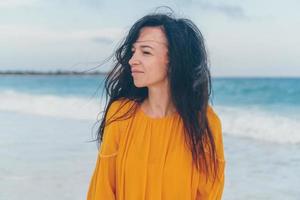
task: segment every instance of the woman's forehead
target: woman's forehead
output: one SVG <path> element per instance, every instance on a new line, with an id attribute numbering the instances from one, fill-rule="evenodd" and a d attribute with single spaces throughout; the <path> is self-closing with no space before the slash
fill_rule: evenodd
<path id="1" fill-rule="evenodd" d="M 145 27 L 141 29 L 140 32 L 139 36 L 136 42 L 145 42 L 154 43 L 161 44 L 159 43 L 167 44 L 167 40 L 164 31 L 159 27 Z"/>
<path id="2" fill-rule="evenodd" d="M 138 40 L 131 46 L 135 47 L 138 46 L 147 47 L 154 48 L 162 45 L 167 46 L 167 43 L 163 41 L 151 40 Z"/>

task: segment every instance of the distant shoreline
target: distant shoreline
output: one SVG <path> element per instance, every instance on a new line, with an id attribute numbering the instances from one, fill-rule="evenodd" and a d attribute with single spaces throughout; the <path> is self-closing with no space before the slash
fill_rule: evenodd
<path id="1" fill-rule="evenodd" d="M 98 71 L 90 72 L 70 71 L 64 71 L 60 70 L 52 71 L 35 71 L 31 70 L 25 71 L 11 70 L 7 70 L 3 71 L 0 71 L 0 76 L 18 75 L 21 76 L 44 76 L 42 75 L 49 76 L 61 76 L 59 75 L 68 76 L 87 76 L 102 75 L 106 75 L 110 72 L 102 72 Z M 300 77 L 300 76 L 216 76 L 211 78 L 224 79 L 299 79 Z"/>
<path id="2" fill-rule="evenodd" d="M 0 71 L 0 75 L 56 75 L 71 75 L 69 76 L 78 75 L 105 75 L 108 73 L 106 72 L 101 72 L 97 71 L 93 72 L 87 72 L 69 71 L 63 71 L 57 70 L 59 71 L 50 71 L 46 72 L 40 71 Z"/>

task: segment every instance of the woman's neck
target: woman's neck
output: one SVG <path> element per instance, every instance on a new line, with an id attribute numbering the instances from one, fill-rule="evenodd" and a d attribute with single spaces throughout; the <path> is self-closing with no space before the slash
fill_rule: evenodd
<path id="1" fill-rule="evenodd" d="M 161 87 L 157 88 L 148 88 L 148 96 L 144 101 L 142 104 L 142 108 L 146 114 L 147 113 L 150 116 L 154 117 L 158 117 L 158 118 L 167 116 L 173 114 L 176 110 L 171 99 L 170 90 L 165 87 Z"/>

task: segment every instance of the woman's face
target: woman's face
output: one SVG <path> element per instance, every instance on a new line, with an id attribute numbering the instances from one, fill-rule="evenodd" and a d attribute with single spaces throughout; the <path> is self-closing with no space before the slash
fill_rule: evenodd
<path id="1" fill-rule="evenodd" d="M 128 63 L 131 67 L 131 73 L 136 87 L 145 87 L 158 86 L 163 83 L 169 80 L 167 78 L 168 56 L 168 51 L 167 40 L 165 35 L 161 28 L 157 27 L 145 27 L 140 30 L 139 36 L 137 40 L 132 46 L 132 56 Z"/>

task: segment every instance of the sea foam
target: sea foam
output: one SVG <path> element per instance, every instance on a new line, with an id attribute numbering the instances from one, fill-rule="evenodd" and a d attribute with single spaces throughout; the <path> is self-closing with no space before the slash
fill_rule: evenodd
<path id="1" fill-rule="evenodd" d="M 12 91 L 0 91 L 0 110 L 17 112 L 31 114 L 47 116 L 55 117 L 59 117 L 73 119 L 92 120 L 96 120 L 98 115 L 101 111 L 100 100 L 88 98 L 80 97 L 67 97 L 51 95 L 39 95 L 23 93 Z"/>
<path id="2" fill-rule="evenodd" d="M 273 112 L 265 110 L 261 107 L 237 107 L 221 106 L 217 106 L 215 109 L 219 116 L 221 120 L 223 133 L 241 137 L 250 138 L 265 141 L 279 143 L 291 143 L 293 144 L 300 143 L 300 121 L 299 117 L 290 116 L 286 115 L 282 115 L 280 111 Z"/>
<path id="3" fill-rule="evenodd" d="M 293 117 L 293 115 L 281 115 L 279 111 L 272 112 L 263 109 L 263 107 L 252 107 L 242 106 L 238 107 L 228 106 L 213 106 L 216 112 L 220 118 L 222 123 L 222 129 L 224 134 L 228 134 L 240 137 L 249 138 L 270 142 L 281 143 L 290 143 L 295 144 L 300 143 L 300 118 Z M 96 120 L 100 118 L 104 107 L 102 100 L 102 105 L 100 99 L 79 97 L 67 97 L 51 95 L 40 95 L 23 93 L 12 91 L 0 91 L 0 111 L 10 111 L 38 115 L 49 116 L 57 118 L 64 118 L 86 120 Z"/>

